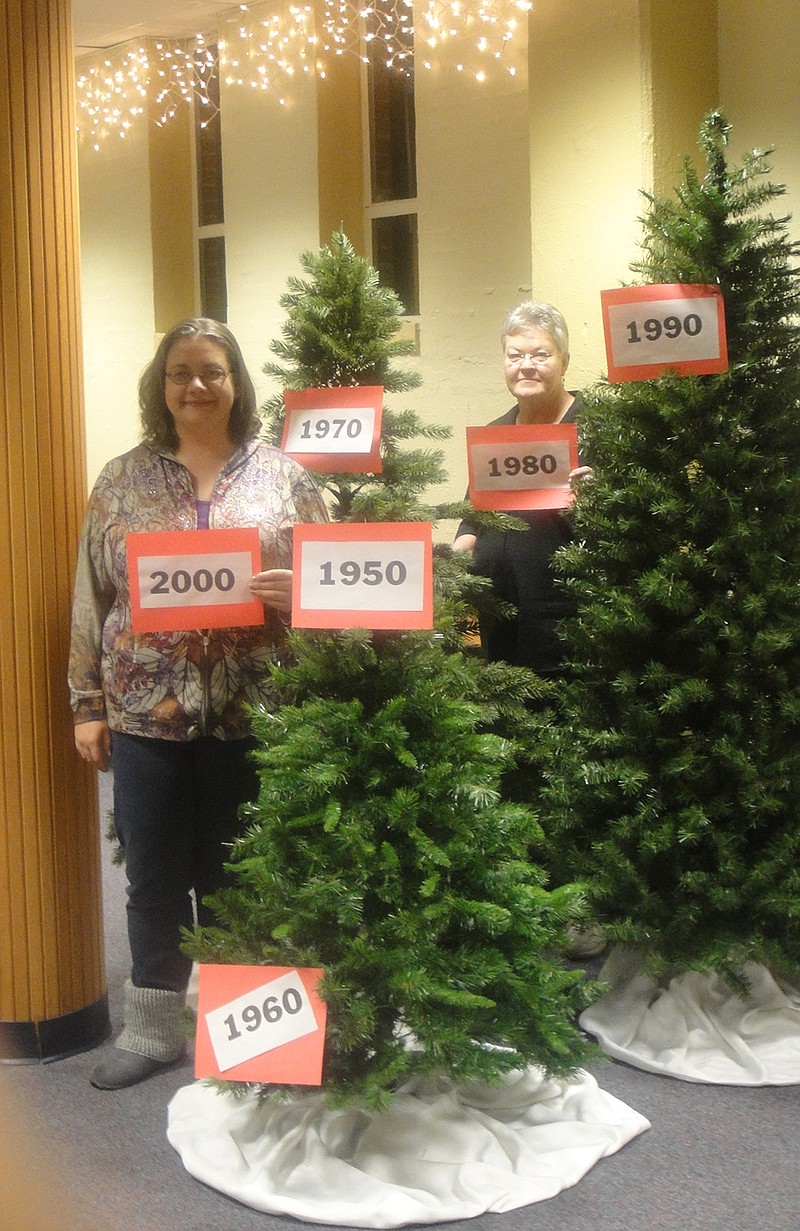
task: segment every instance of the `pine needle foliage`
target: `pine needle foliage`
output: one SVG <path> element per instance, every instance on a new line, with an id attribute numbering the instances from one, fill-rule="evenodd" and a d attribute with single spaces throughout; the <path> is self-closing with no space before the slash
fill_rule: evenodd
<path id="1" fill-rule="evenodd" d="M 364 385 L 382 386 L 387 394 L 403 394 L 420 386 L 420 373 L 397 362 L 413 353 L 414 343 L 399 336 L 402 305 L 394 290 L 381 286 L 376 269 L 357 254 L 347 236 L 339 231 L 317 252 L 305 251 L 299 259 L 306 278 L 291 277 L 280 303 L 286 314 L 279 338 L 270 344 L 277 359 L 264 365 L 264 372 L 276 380 L 279 391 L 262 407 L 265 432 L 276 443 L 280 443 L 284 419 L 283 390 Z M 383 405 L 380 474 L 321 473 L 316 476 L 327 497 L 333 521 L 443 520 L 461 518 L 468 510 L 473 520 L 503 528 L 518 528 L 517 519 L 504 515 L 475 513 L 464 501 L 433 504 L 421 498 L 428 489 L 447 482 L 442 449 L 408 446 L 413 441 L 443 442 L 451 437 L 450 426 L 425 422 L 413 409 Z"/>
<path id="2" fill-rule="evenodd" d="M 504 796 L 505 775 L 521 760 L 534 723 L 529 707 L 548 687 L 529 672 L 496 664 L 490 668 L 463 650 L 462 631 L 475 614 L 473 600 L 480 583 L 449 548 L 438 548 L 435 561 L 435 629 L 431 632 L 289 631 L 287 659 L 272 672 L 277 709 L 253 713 L 261 787 L 258 801 L 247 810 L 247 831 L 231 850 L 232 884 L 211 900 L 220 925 L 194 931 L 186 949 L 200 961 L 323 967 L 321 991 L 328 1013 L 322 1088 L 328 1102 L 383 1106 L 399 1086 L 415 1075 L 445 1074 L 453 1080 L 498 1080 L 509 1070 L 533 1063 L 554 1074 L 569 1074 L 585 1059 L 588 1049 L 573 1021 L 596 989 L 562 961 L 566 924 L 584 911 L 582 892 L 571 883 L 552 891 L 527 852 L 540 833 L 532 811 Z M 369 381 L 393 390 L 414 388 L 417 378 L 393 371 L 401 304 L 340 234 L 321 253 L 302 256 L 308 282 L 294 282 L 283 302 L 289 316 L 277 349 L 283 363 L 269 368 L 288 389 Z M 430 520 L 453 515 L 450 507 L 427 503 L 424 488 L 443 479 L 441 456 L 400 446 L 413 437 L 443 438 L 408 410 L 384 415 L 383 476 L 321 475 L 336 520 Z M 286 1096 L 291 1087 L 256 1086 L 263 1098 Z"/>
<path id="3" fill-rule="evenodd" d="M 547 890 L 542 872 L 526 856 L 536 825 L 528 808 L 502 800 L 500 778 L 513 753 L 509 743 L 484 729 L 486 705 L 475 701 L 481 664 L 421 634 L 379 635 L 355 632 L 308 639 L 296 664 L 278 670 L 278 685 L 294 696 L 294 703 L 255 718 L 262 786 L 247 833 L 233 849 L 236 884 L 213 899 L 220 925 L 190 947 L 202 960 L 324 967 L 321 993 L 328 1009 L 322 1089 L 330 1103 L 362 1102 L 371 1107 L 383 1106 L 397 1087 L 414 1076 L 446 1074 L 455 1080 L 497 1080 L 502 1074 L 533 1062 L 556 1074 L 570 1074 L 587 1053 L 572 1020 L 592 995 L 582 974 L 557 961 L 565 924 L 579 908 L 576 887 Z"/>
<path id="4" fill-rule="evenodd" d="M 381 385 L 388 394 L 404 393 L 419 386 L 419 373 L 396 362 L 413 351 L 413 344 L 398 337 L 402 305 L 393 290 L 381 286 L 375 269 L 355 252 L 347 236 L 336 232 L 318 253 L 304 252 L 299 259 L 307 278 L 293 277 L 280 302 L 286 313 L 281 336 L 270 345 L 278 360 L 265 364 L 264 371 L 279 382 L 279 391 L 264 407 L 265 428 L 275 442 L 279 442 L 284 418 L 283 390 L 301 390 L 311 387 Z M 445 480 L 442 450 L 427 448 L 408 449 L 407 442 L 416 438 L 436 442 L 449 438 L 449 427 L 427 424 L 414 412 L 384 406 L 381 439 L 382 475 L 326 474 L 317 476 L 330 502 L 332 516 L 336 521 L 431 520 L 447 515 L 420 501 L 420 493 Z"/>
<path id="5" fill-rule="evenodd" d="M 800 963 L 800 454 L 800 358 L 798 248 L 787 236 L 786 220 L 763 212 L 784 190 L 767 181 L 769 151 L 751 153 L 735 168 L 725 161 L 730 127 L 721 113 L 711 113 L 699 133 L 708 168 L 702 179 L 688 160 L 674 200 L 648 197 L 641 258 L 632 268 L 644 283 L 698 282 L 719 284 L 724 296 L 730 365 L 724 374 L 598 385 L 585 399 L 584 444 L 597 476 L 576 501 L 576 540 L 562 553 L 559 565 L 578 612 L 564 627 L 574 676 L 560 729 L 554 733 L 546 825 L 548 845 L 562 878 L 578 876 L 590 886 L 594 910 L 616 938 L 641 948 L 653 973 L 679 969 L 714 969 L 740 983 L 748 959 L 797 970 Z"/>

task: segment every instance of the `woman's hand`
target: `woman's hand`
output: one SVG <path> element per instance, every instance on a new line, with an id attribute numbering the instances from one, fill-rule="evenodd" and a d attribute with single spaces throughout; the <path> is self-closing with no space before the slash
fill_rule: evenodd
<path id="1" fill-rule="evenodd" d="M 290 614 L 292 605 L 292 569 L 271 569 L 254 575 L 249 584 L 251 592 L 267 606 L 273 607 L 282 614 Z"/>
<path id="2" fill-rule="evenodd" d="M 582 482 L 591 481 L 594 477 L 594 473 L 592 468 L 588 466 L 581 466 L 570 471 L 568 476 L 570 487 L 574 491 L 579 487 Z"/>
<path id="3" fill-rule="evenodd" d="M 75 746 L 81 758 L 100 772 L 106 772 L 110 766 L 111 743 L 111 733 L 107 720 L 94 720 L 76 725 L 74 729 Z"/>

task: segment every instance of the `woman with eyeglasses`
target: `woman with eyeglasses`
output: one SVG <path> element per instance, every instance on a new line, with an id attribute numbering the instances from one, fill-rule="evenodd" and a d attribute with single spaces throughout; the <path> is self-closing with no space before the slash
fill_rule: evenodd
<path id="1" fill-rule="evenodd" d="M 474 572 L 491 578 L 495 595 L 516 608 L 514 617 L 487 616 L 481 620 L 481 648 L 488 661 L 504 661 L 532 669 L 549 678 L 561 674 L 562 649 L 556 631 L 558 622 L 570 609 L 556 585 L 552 562 L 555 551 L 570 540 L 572 531 L 569 513 L 559 510 L 535 510 L 514 515 L 528 522 L 528 529 L 503 533 L 493 530 L 478 530 L 466 520 L 460 524 L 453 547 L 472 553 Z M 547 303 L 523 302 L 508 313 L 501 334 L 506 385 L 515 400 L 511 409 L 491 422 L 496 425 L 573 423 L 580 419 L 581 403 L 578 393 L 566 389 L 565 377 L 569 362 L 569 339 L 566 321 L 558 309 Z M 569 475 L 573 483 L 589 476 L 589 467 L 580 466 Z"/>
<path id="2" fill-rule="evenodd" d="M 186 1048 L 180 1018 L 192 963 L 180 950 L 181 927 L 213 921 L 203 899 L 222 885 L 228 845 L 238 833 L 240 805 L 256 797 L 258 787 L 247 706 L 271 703 L 269 667 L 279 654 L 291 608 L 292 525 L 328 519 L 315 481 L 294 460 L 260 439 L 255 391 L 237 342 L 226 326 L 206 318 L 179 322 L 163 339 L 138 384 L 143 443 L 106 464 L 91 493 L 81 540 L 74 595 L 69 680 L 77 752 L 101 773 L 112 768 L 114 823 L 124 852 L 128 885 L 127 917 L 132 966 L 125 990 L 124 1030 L 91 1076 L 93 1086 L 114 1090 L 135 1084 L 180 1058 Z M 134 633 L 126 539 L 130 532 L 258 527 L 262 567 L 249 582 L 250 592 L 264 605 L 263 622 L 256 626 Z"/>

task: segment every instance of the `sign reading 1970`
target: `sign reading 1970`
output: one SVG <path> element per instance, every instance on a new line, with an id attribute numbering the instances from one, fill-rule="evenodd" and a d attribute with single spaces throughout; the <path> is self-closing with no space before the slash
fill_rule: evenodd
<path id="1" fill-rule="evenodd" d="M 720 373 L 728 368 L 728 361 L 723 298 L 717 286 L 702 284 L 655 284 L 602 291 L 601 298 L 609 380 L 615 382 L 653 379 L 667 372 L 683 375 Z"/>

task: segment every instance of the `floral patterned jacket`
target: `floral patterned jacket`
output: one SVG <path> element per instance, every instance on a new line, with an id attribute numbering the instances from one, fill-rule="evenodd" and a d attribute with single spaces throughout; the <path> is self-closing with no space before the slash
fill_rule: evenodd
<path id="1" fill-rule="evenodd" d="M 284 635 L 283 621 L 273 609 L 265 609 L 264 626 L 137 634 L 132 631 L 126 544 L 128 532 L 197 528 L 196 504 L 189 472 L 177 459 L 143 444 L 106 464 L 90 496 L 81 539 L 74 594 L 69 672 L 70 698 L 76 724 L 106 717 L 112 730 L 167 740 L 188 740 L 204 734 L 230 740 L 250 734 L 246 704 L 270 703 L 269 664 L 275 659 Z M 313 479 L 300 465 L 274 447 L 257 440 L 244 444 L 221 470 L 210 499 L 209 527 L 259 526 L 263 569 L 291 567 L 292 527 L 297 522 L 326 521 L 325 505 Z"/>

